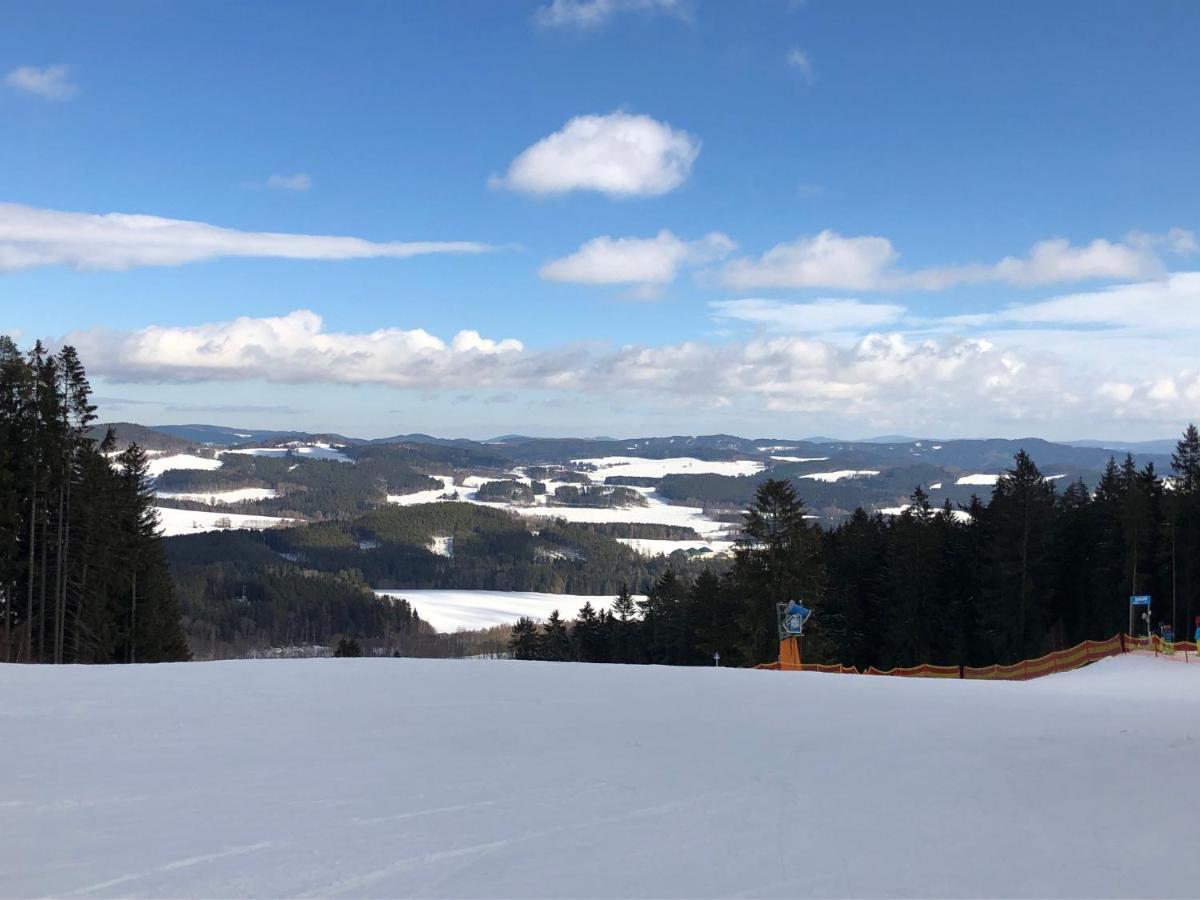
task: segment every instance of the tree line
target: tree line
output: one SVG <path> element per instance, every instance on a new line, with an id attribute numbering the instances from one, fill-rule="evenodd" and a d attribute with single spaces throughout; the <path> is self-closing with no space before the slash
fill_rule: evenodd
<path id="1" fill-rule="evenodd" d="M 553 615 L 544 625 L 525 619 L 514 626 L 509 647 L 516 658 L 664 664 L 712 664 L 716 652 L 725 664 L 750 665 L 775 659 L 778 653 L 776 604 L 796 600 L 815 610 L 803 640 L 805 661 L 887 668 L 925 663 L 979 665 L 1016 662 L 1089 639 L 1103 639 L 1130 628 L 1130 595 L 1147 593 L 1154 598 L 1150 623 L 1132 622 L 1135 631 L 1170 626 L 1179 640 L 1188 638 L 1200 606 L 1200 431 L 1189 425 L 1172 456 L 1172 473 L 1164 479 L 1151 463 L 1139 468 L 1131 456 L 1110 460 L 1093 492 L 1080 479 L 1060 491 L 1022 450 L 998 479 L 988 503 L 976 497 L 962 508 L 932 506 L 923 488 L 916 488 L 900 516 L 870 515 L 860 509 L 833 530 L 813 525 L 791 481 L 772 479 L 759 484 L 731 567 L 722 575 L 708 570 L 693 579 L 672 571 L 661 573 L 644 599 L 636 600 L 624 589 L 608 609 L 584 608 L 572 623 Z"/>
<path id="2" fill-rule="evenodd" d="M 9 337 L 0 336 L 0 659 L 11 662 L 86 663 L 178 660 L 190 657 L 179 621 L 174 590 L 153 510 L 146 454 L 134 443 L 118 454 L 111 432 L 98 442 L 88 435 L 95 416 L 85 370 L 75 350 L 69 345 L 52 354 L 39 342 L 25 355 Z"/>

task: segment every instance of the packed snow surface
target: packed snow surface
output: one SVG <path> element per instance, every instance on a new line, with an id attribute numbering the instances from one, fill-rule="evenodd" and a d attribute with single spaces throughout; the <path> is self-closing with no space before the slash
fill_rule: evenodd
<path id="1" fill-rule="evenodd" d="M 200 492 L 157 492 L 158 497 L 164 499 L 184 500 L 212 505 L 227 504 L 243 502 L 251 502 L 274 498 L 278 495 L 276 490 L 268 488 L 243 488 L 222 491 Z"/>
<path id="2" fill-rule="evenodd" d="M 463 629 L 477 629 L 513 623 L 524 616 L 543 621 L 556 609 L 564 619 L 572 619 L 587 601 L 598 611 L 609 607 L 616 595 L 594 596 L 529 592 L 515 592 L 480 590 L 441 590 L 437 589 L 399 590 L 376 590 L 380 596 L 405 598 L 414 606 L 420 617 L 440 632 L 453 632 Z"/>
<path id="3" fill-rule="evenodd" d="M 164 472 L 172 470 L 201 470 L 210 471 L 218 469 L 223 465 L 223 460 L 188 454 L 173 454 L 175 455 L 154 457 L 148 461 L 148 473 L 151 478 L 156 478 Z"/>
<path id="4" fill-rule="evenodd" d="M 726 669 L 382 659 L 236 661 L 148 666 L 0 666 L 0 725 L 7 763 L 0 831 L 0 893 L 5 896 L 316 897 L 1195 897 L 1196 804 L 1190 799 L 1200 734 L 1200 666 L 1128 657 L 1027 683 L 928 680 Z"/>
<path id="5" fill-rule="evenodd" d="M 762 462 L 753 460 L 713 461 L 684 457 L 657 459 L 628 456 L 613 456 L 572 460 L 573 465 L 595 467 L 595 472 L 590 472 L 596 480 L 602 481 L 606 478 L 616 476 L 652 478 L 660 478 L 670 474 L 716 474 L 732 476 L 754 474 L 766 468 Z"/>
<path id="6" fill-rule="evenodd" d="M 163 535 L 167 537 L 229 529 L 246 529 L 259 530 L 293 524 L 295 520 L 286 518 L 217 512 L 196 511 L 164 507 L 154 507 Z"/>

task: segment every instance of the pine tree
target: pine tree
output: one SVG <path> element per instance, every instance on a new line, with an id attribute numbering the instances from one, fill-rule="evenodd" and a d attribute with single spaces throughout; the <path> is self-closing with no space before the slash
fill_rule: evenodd
<path id="1" fill-rule="evenodd" d="M 1174 489 L 1184 494 L 1192 494 L 1200 492 L 1200 432 L 1194 424 L 1189 424 L 1172 455 L 1172 468 L 1175 478 Z"/>
<path id="2" fill-rule="evenodd" d="M 541 640 L 538 626 L 530 617 L 521 617 L 512 627 L 509 646 L 514 659 L 523 660 L 535 660 L 541 658 Z"/>
<path id="3" fill-rule="evenodd" d="M 754 503 L 746 514 L 743 529 L 744 535 L 735 552 L 732 585 L 738 603 L 739 651 L 744 659 L 762 661 L 777 657 L 776 604 L 803 600 L 818 612 L 824 584 L 824 568 L 821 558 L 821 540 L 818 530 L 805 521 L 803 503 L 797 496 L 790 482 L 770 478 L 757 488 Z M 807 649 L 814 643 L 806 638 Z"/>
<path id="4" fill-rule="evenodd" d="M 561 618 L 558 610 L 553 610 L 545 622 L 541 645 L 541 658 L 550 661 L 567 661 L 574 658 L 570 639 L 566 624 Z"/>
<path id="5" fill-rule="evenodd" d="M 985 518 L 987 576 L 984 582 L 981 612 L 995 658 L 1005 663 L 1039 655 L 1045 642 L 1044 630 L 1046 611 L 1052 604 L 1054 585 L 1053 571 L 1055 495 L 1052 483 L 1046 481 L 1030 457 L 1022 450 L 1016 455 L 1013 468 L 999 478 Z"/>

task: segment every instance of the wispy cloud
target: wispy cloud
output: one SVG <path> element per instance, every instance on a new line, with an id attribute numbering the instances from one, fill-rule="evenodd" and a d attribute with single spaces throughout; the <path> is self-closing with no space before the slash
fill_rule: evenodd
<path id="1" fill-rule="evenodd" d="M 806 81 L 812 83 L 814 76 L 811 61 L 809 55 L 804 51 L 798 48 L 793 47 L 788 52 L 786 56 L 786 61 L 788 66 L 800 72 Z"/>
<path id="2" fill-rule="evenodd" d="M 586 242 L 574 253 L 547 263 L 539 270 L 543 280 L 596 285 L 637 285 L 639 298 L 646 299 L 656 296 L 663 286 L 673 281 L 681 267 L 714 261 L 730 253 L 735 245 L 726 235 L 714 232 L 696 241 L 684 241 L 668 230 L 662 230 L 654 238 L 640 238 L 601 236 Z"/>
<path id="3" fill-rule="evenodd" d="M 633 115 L 619 111 L 605 115 L 586 115 L 573 118 L 560 130 L 540 140 L 523 151 L 514 159 L 503 176 L 493 176 L 490 185 L 530 194 L 549 195 L 581 190 L 599 192 L 615 197 L 654 196 L 671 192 L 686 180 L 700 151 L 700 142 L 693 136 L 645 115 Z"/>
<path id="4" fill-rule="evenodd" d="M 78 86 L 71 79 L 71 68 L 63 63 L 42 68 L 31 66 L 20 67 L 7 73 L 4 80 L 7 86 L 20 92 L 55 101 L 69 100 L 77 94 Z"/>
<path id="5" fill-rule="evenodd" d="M 1194 252 L 1195 238 L 1190 232 L 1175 228 L 1165 235 L 1131 234 L 1125 241 L 1094 240 L 1085 245 L 1075 245 L 1064 239 L 1054 238 L 1036 243 L 1025 256 L 1011 256 L 994 263 L 922 268 L 909 271 L 898 267 L 899 254 L 889 239 L 879 236 L 844 236 L 828 230 L 777 245 L 758 257 L 733 260 L 721 272 L 723 282 L 734 288 L 818 288 L 864 291 L 891 290 L 943 290 L 963 284 L 1002 283 L 1023 287 L 1095 280 L 1125 280 L 1157 277 L 1166 273 L 1159 249 L 1177 253 Z"/>
<path id="6" fill-rule="evenodd" d="M 491 249 L 490 245 L 468 241 L 444 241 L 376 242 L 355 237 L 243 231 L 194 221 L 119 213 L 97 214 L 42 209 L 0 202 L 0 272 L 50 265 L 64 265 L 82 269 L 125 269 L 141 266 L 172 266 L 224 257 L 265 257 L 317 260 L 339 260 L 381 257 L 401 258 L 438 253 L 480 253 Z"/>
<path id="7" fill-rule="evenodd" d="M 266 181 L 266 186 L 272 189 L 288 191 L 303 192 L 309 191 L 312 185 L 312 180 L 309 174 L 303 172 L 291 174 L 272 174 Z"/>
<path id="8" fill-rule="evenodd" d="M 906 314 L 906 308 L 896 304 L 868 304 L 854 299 L 821 299 L 804 302 L 789 302 L 770 299 L 745 298 L 712 302 L 709 307 L 716 320 L 730 320 L 761 326 L 767 330 L 788 333 L 824 334 L 831 332 L 860 332 L 894 324 Z"/>
<path id="9" fill-rule="evenodd" d="M 535 11 L 534 20 L 538 25 L 548 28 L 569 28 L 585 30 L 598 28 L 606 24 L 615 16 L 622 13 L 664 14 L 685 20 L 689 17 L 689 8 L 685 0 L 553 0 Z"/>

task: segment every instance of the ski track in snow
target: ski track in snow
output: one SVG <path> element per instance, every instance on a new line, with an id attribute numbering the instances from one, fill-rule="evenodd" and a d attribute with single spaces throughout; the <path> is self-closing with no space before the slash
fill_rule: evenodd
<path id="1" fill-rule="evenodd" d="M 672 897 L 969 896 L 976 897 L 1195 896 L 1195 806 L 1178 789 L 1194 780 L 1200 716 L 1200 666 L 1131 655 L 1024 684 L 718 669 L 394 659 L 249 661 L 108 667 L 0 666 L 0 719 L 8 767 L 0 829 L 0 896 L 56 896 Z"/>

